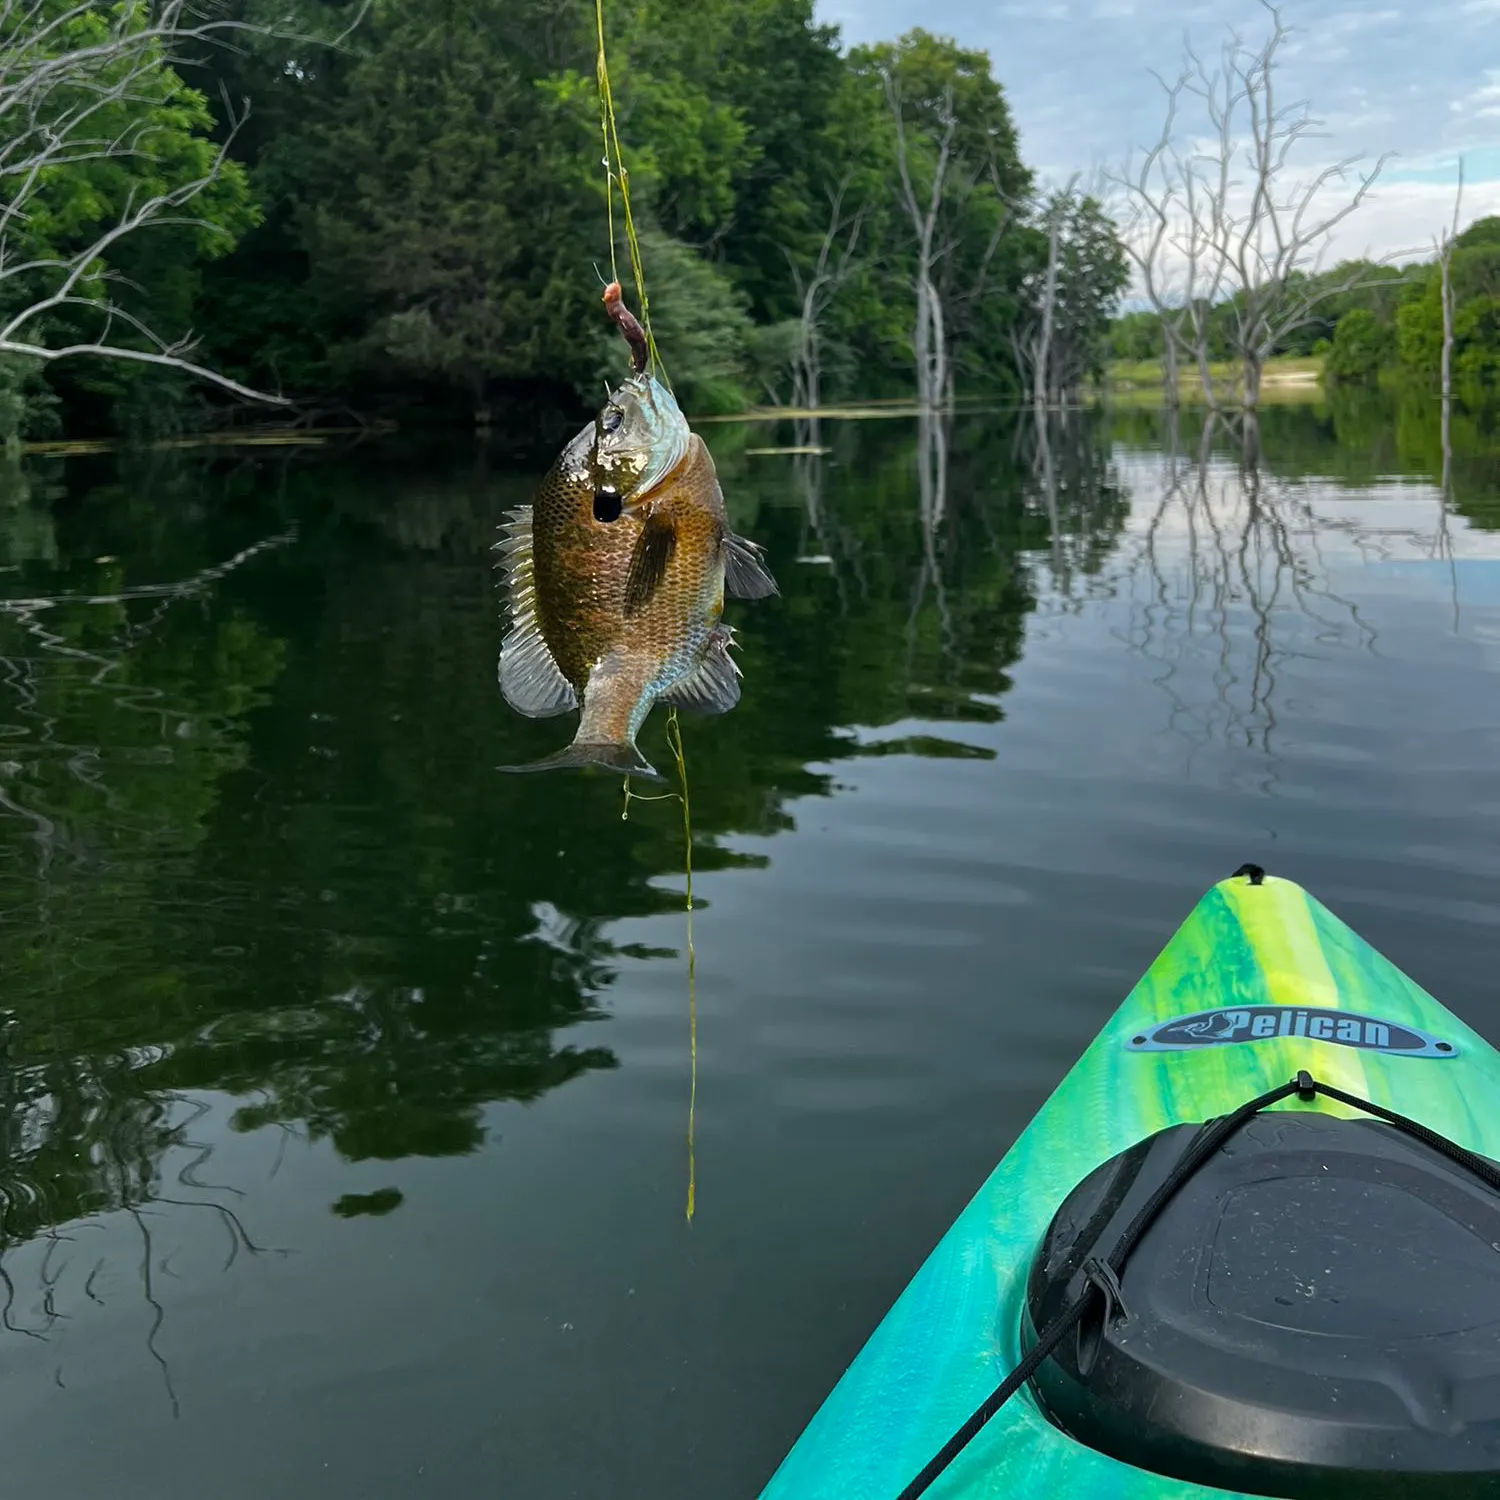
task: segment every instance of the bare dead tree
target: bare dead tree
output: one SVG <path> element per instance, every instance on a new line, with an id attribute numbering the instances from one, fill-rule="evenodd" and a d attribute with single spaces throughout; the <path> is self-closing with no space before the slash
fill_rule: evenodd
<path id="1" fill-rule="evenodd" d="M 1440 513 L 1440 544 L 1451 552 L 1451 542 L 1448 536 L 1448 512 L 1451 496 L 1452 460 L 1451 422 L 1452 412 L 1452 352 L 1454 336 L 1455 303 L 1452 279 L 1452 258 L 1458 235 L 1464 184 L 1464 163 L 1461 157 L 1458 166 L 1458 179 L 1451 226 L 1444 229 L 1437 244 L 1443 327 L 1440 366 L 1441 390 L 1441 409 L 1440 413 L 1442 465 L 1439 503 Z"/>
<path id="2" fill-rule="evenodd" d="M 917 238 L 917 260 L 914 274 L 915 310 L 913 341 L 919 405 L 925 410 L 937 410 L 947 388 L 947 352 L 942 303 L 935 283 L 938 222 L 958 124 L 952 85 L 946 87 L 938 121 L 941 128 L 925 204 L 920 199 L 913 180 L 908 139 L 899 84 L 892 71 L 882 72 L 882 84 L 895 127 L 899 176 L 903 201 Z"/>
<path id="3" fill-rule="evenodd" d="M 1175 117 L 1189 76 L 1185 74 L 1169 85 L 1158 77 L 1167 95 L 1167 115 L 1158 141 L 1137 160 L 1131 152 L 1122 171 L 1112 176 L 1111 185 L 1124 199 L 1119 216 L 1122 242 L 1161 330 L 1163 399 L 1169 410 L 1177 408 L 1180 398 L 1179 355 L 1188 349 L 1187 329 L 1193 298 L 1192 277 L 1184 287 L 1170 256 L 1177 239 L 1178 221 L 1184 214 L 1184 193 L 1191 185 L 1185 181 L 1174 148 Z"/>
<path id="4" fill-rule="evenodd" d="M 784 246 L 800 305 L 792 362 L 792 406 L 816 412 L 820 406 L 823 357 L 821 323 L 835 297 L 852 272 L 863 223 L 870 209 L 867 202 L 849 211 L 844 204 L 854 175 L 850 170 L 829 191 L 830 216 L 811 267 L 805 270 Z"/>
<path id="5" fill-rule="evenodd" d="M 1206 230 L 1213 220 L 1212 203 L 1227 196 L 1230 183 L 1230 161 L 1222 161 L 1215 176 L 1205 177 L 1190 169 L 1182 174 L 1186 226 L 1175 242 L 1186 263 L 1184 303 L 1186 311 L 1186 327 L 1191 336 L 1187 348 L 1195 364 L 1206 403 L 1215 410 L 1222 404 L 1210 353 L 1212 309 L 1221 301 L 1228 276 L 1229 261 L 1217 250 Z"/>
<path id="6" fill-rule="evenodd" d="M 1186 232 L 1187 249 L 1206 255 L 1213 278 L 1230 294 L 1235 350 L 1240 370 L 1239 403 L 1248 410 L 1258 406 L 1265 362 L 1287 336 L 1312 321 L 1320 304 L 1374 280 L 1365 265 L 1334 281 L 1318 275 L 1333 231 L 1362 205 L 1388 158 L 1382 156 L 1368 172 L 1353 171 L 1362 157 L 1347 157 L 1301 178 L 1293 175 L 1292 157 L 1321 126 L 1305 101 L 1281 104 L 1278 91 L 1278 55 L 1291 31 L 1273 0 L 1260 0 L 1272 21 L 1272 35 L 1256 50 L 1233 31 L 1224 45 L 1217 68 L 1210 69 L 1188 44 L 1188 91 L 1201 99 L 1211 132 L 1209 143 L 1184 162 L 1193 188 Z M 1328 194 L 1354 177 L 1354 186 L 1336 206 L 1328 206 Z M 1206 339 L 1197 338 L 1201 371 L 1207 375 Z M 1234 171 L 1242 159 L 1250 174 L 1248 182 L 1239 181 Z M 1207 319 L 1207 305 L 1195 318 Z"/>
<path id="7" fill-rule="evenodd" d="M 939 294 L 946 309 L 945 326 L 949 340 L 949 357 L 946 361 L 946 384 L 942 394 L 944 406 L 951 409 L 954 397 L 954 348 L 962 337 L 964 320 L 974 306 L 980 303 L 991 290 L 990 274 L 999 245 L 1016 220 L 1017 206 L 1006 194 L 1001 183 L 997 164 L 992 157 L 984 166 L 982 172 L 969 177 L 964 189 L 965 196 L 977 187 L 982 177 L 987 180 L 1001 208 L 988 238 L 977 267 L 965 285 L 958 284 L 952 275 L 943 275 L 939 282 Z M 957 235 L 947 237 L 941 248 L 940 264 L 951 266 Z"/>
<path id="8" fill-rule="evenodd" d="M 1056 318 L 1059 261 L 1062 227 L 1062 204 L 1055 202 L 1048 217 L 1048 254 L 1043 281 L 1038 321 L 1030 362 L 1032 374 L 1032 404 L 1037 413 L 1045 410 L 1050 392 L 1049 371 Z M 1064 199 L 1071 198 L 1077 180 L 1076 173 L 1064 192 Z"/>
<path id="9" fill-rule="evenodd" d="M 199 362 L 193 336 L 170 337 L 153 329 L 116 299 L 120 281 L 110 269 L 110 256 L 123 241 L 155 227 L 176 226 L 221 233 L 192 206 L 220 177 L 249 106 L 225 101 L 225 139 L 199 176 L 160 192 L 135 195 L 80 248 L 38 251 L 28 232 L 52 184 L 70 169 L 101 161 L 151 160 L 156 123 L 150 109 L 181 87 L 172 70 L 204 46 L 227 46 L 250 34 L 296 39 L 289 24 L 250 23 L 224 14 L 209 0 L 148 0 L 114 7 L 91 0 L 60 6 L 53 0 L 0 0 L 0 307 L 0 352 L 47 363 L 84 354 L 175 369 L 254 401 L 285 405 L 284 397 L 249 388 Z M 80 331 L 61 343 L 48 342 L 59 324 Z"/>
<path id="10" fill-rule="evenodd" d="M 999 245 L 1015 214 L 1002 188 L 996 159 L 966 160 L 955 145 L 960 125 L 953 86 L 948 83 L 935 112 L 936 135 L 932 143 L 931 176 L 924 194 L 917 185 L 899 78 L 890 67 L 879 74 L 895 129 L 900 196 L 916 239 L 916 266 L 912 277 L 915 302 L 913 345 L 919 406 L 928 411 L 951 407 L 954 391 L 952 336 L 957 315 L 981 299 L 987 289 L 990 268 Z M 962 240 L 967 202 L 983 184 L 992 188 L 1002 208 L 967 286 L 958 286 L 944 272 Z"/>
<path id="11" fill-rule="evenodd" d="M 1455 308 L 1452 281 L 1452 255 L 1457 241 L 1464 185 L 1464 164 L 1461 157 L 1458 168 L 1458 179 L 1451 228 L 1445 228 L 1437 243 L 1437 258 L 1439 266 L 1443 327 L 1441 355 L 1441 397 L 1444 404 L 1444 416 L 1446 421 L 1448 407 L 1452 397 L 1452 355 Z"/>

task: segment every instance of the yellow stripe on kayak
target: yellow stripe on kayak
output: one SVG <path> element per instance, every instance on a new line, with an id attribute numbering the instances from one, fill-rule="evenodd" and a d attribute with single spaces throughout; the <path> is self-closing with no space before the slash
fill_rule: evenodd
<path id="1" fill-rule="evenodd" d="M 1297 883 L 1268 875 L 1259 887 L 1242 878 L 1220 882 L 1219 889 L 1233 913 L 1266 981 L 1267 1003 L 1356 1010 L 1371 998 L 1340 982 L 1328 960 L 1306 892 Z M 1368 1098 L 1370 1084 L 1362 1052 L 1346 1047 L 1316 1046 L 1316 1076 L 1347 1091 Z M 1308 1044 L 1304 1039 L 1288 1038 L 1273 1044 L 1288 1076 L 1310 1062 Z M 1360 1112 L 1322 1097 L 1314 1107 L 1324 1113 L 1356 1116 Z M 1293 1099 L 1280 1106 L 1293 1109 L 1305 1107 Z"/>

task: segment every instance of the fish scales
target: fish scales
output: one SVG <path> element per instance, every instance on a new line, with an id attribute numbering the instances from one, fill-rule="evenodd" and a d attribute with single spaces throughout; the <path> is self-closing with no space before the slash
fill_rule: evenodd
<path id="1" fill-rule="evenodd" d="M 584 702 L 583 738 L 587 741 L 633 739 L 654 701 L 698 661 L 723 613 L 725 520 L 722 497 L 707 449 L 695 434 L 683 461 L 643 505 L 625 508 L 614 523 L 602 524 L 593 516 L 593 487 L 587 474 L 553 472 L 538 490 L 532 522 L 537 618 L 543 635 L 561 671 Z M 638 612 L 627 612 L 626 597 L 633 561 L 648 523 L 670 529 L 673 543 L 660 581 Z M 594 693 L 586 693 L 590 676 L 603 666 Z"/>

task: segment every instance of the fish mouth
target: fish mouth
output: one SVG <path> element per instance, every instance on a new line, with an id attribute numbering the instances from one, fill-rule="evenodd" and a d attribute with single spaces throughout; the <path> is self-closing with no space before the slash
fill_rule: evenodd
<path id="1" fill-rule="evenodd" d="M 628 506 L 639 505 L 686 457 L 691 432 L 673 394 L 650 373 L 638 373 L 622 382 L 596 417 L 592 461 L 597 485 L 610 485 Z"/>

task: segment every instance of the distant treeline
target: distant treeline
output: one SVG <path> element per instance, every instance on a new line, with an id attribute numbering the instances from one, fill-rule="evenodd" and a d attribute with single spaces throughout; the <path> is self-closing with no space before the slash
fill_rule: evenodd
<path id="1" fill-rule="evenodd" d="M 1444 329 L 1441 264 L 1437 258 L 1397 267 L 1350 261 L 1301 280 L 1317 300 L 1310 320 L 1279 341 L 1273 354 L 1284 356 L 1323 356 L 1325 379 L 1345 385 L 1396 383 L 1427 391 L 1438 390 Z M 1471 403 L 1490 401 L 1500 389 L 1500 216 L 1478 219 L 1453 240 L 1449 268 L 1452 302 L 1452 379 L 1454 392 Z M 1111 356 L 1123 360 L 1155 359 L 1161 355 L 1163 331 L 1159 314 L 1142 310 L 1117 317 L 1110 331 Z M 1234 299 L 1227 299 L 1208 311 L 1209 357 L 1226 361 L 1234 357 Z"/>
<path id="2" fill-rule="evenodd" d="M 192 358 L 248 385 L 293 397 L 302 409 L 516 423 L 527 411 L 591 404 L 623 356 L 598 303 L 611 268 L 592 0 L 377 0 L 364 14 L 354 0 L 300 0 L 291 26 L 284 0 L 224 0 L 228 13 L 268 28 L 234 34 L 231 44 L 165 50 L 156 72 L 110 107 L 150 150 L 61 164 L 32 189 L 27 251 L 44 260 L 78 252 L 148 192 L 173 191 L 207 170 L 216 144 L 228 159 L 189 207 L 105 248 L 98 267 L 119 312 L 109 336 L 129 343 L 132 322 L 197 339 Z M 687 408 L 724 411 L 757 401 L 902 394 L 914 390 L 914 318 L 924 279 L 943 316 L 946 394 L 1031 390 L 1040 327 L 1049 330 L 1046 384 L 1066 391 L 1099 370 L 1126 269 L 1112 223 L 1086 194 L 1042 192 L 1024 159 L 1004 93 L 985 55 L 918 31 L 888 45 L 842 49 L 837 28 L 815 24 L 809 0 L 607 0 L 609 68 L 658 345 Z M 176 370 L 89 358 L 49 364 L 0 355 L 0 437 L 123 428 L 159 430 L 199 423 L 213 390 Z M 48 340 L 65 344 L 89 307 L 49 313 Z M 628 298 L 634 299 L 616 200 L 615 237 Z M 54 43 L 60 52 L 88 41 L 71 21 Z M 10 301 L 38 294 L 20 280 L 0 286 Z"/>

